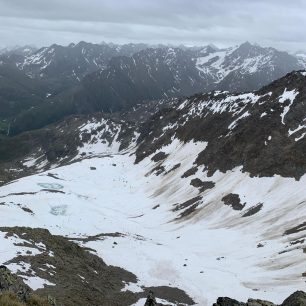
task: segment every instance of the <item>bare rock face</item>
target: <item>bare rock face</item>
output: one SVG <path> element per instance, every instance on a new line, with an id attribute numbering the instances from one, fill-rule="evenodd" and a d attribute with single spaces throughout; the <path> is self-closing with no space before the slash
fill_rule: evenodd
<path id="1" fill-rule="evenodd" d="M 254 299 L 250 299 L 245 303 L 239 302 L 236 300 L 226 297 L 220 297 L 217 299 L 217 303 L 214 303 L 213 306 L 277 306 L 277 305 L 271 302 L 267 301 Z M 280 305 L 278 306 L 306 306 L 306 293 L 302 291 L 297 291 L 291 295 Z"/>
<path id="2" fill-rule="evenodd" d="M 297 291 L 294 293 L 285 300 L 281 305 L 282 306 L 305 306 L 306 304 L 306 293 L 302 291 Z"/>
<path id="3" fill-rule="evenodd" d="M 285 177 L 292 177 L 298 180 L 306 173 L 305 153 L 306 149 L 306 142 L 304 122 L 306 107 L 305 101 L 306 95 L 305 85 L 306 76 L 305 72 L 293 72 L 258 91 L 245 94 L 233 94 L 225 92 L 218 92 L 194 95 L 181 102 L 178 106 L 161 110 L 140 126 L 140 135 L 136 155 L 136 163 L 156 152 L 176 138 L 185 143 L 192 141 L 206 142 L 207 146 L 199 154 L 195 162 L 195 167 L 204 166 L 210 176 L 217 171 L 225 172 L 236 167 L 242 167 L 242 170 L 249 173 L 253 176 L 266 176 L 270 177 L 276 174 Z M 195 173 L 193 169 L 182 176 L 187 177 Z M 172 129 L 166 129 L 169 125 Z"/>
<path id="4" fill-rule="evenodd" d="M 222 200 L 223 201 L 225 205 L 230 206 L 235 210 L 242 210 L 244 208 L 245 204 L 246 203 L 242 204 L 240 198 L 238 194 L 234 194 L 232 193 L 223 197 Z"/>
<path id="5" fill-rule="evenodd" d="M 29 287 L 23 282 L 21 278 L 16 275 L 12 274 L 9 269 L 4 266 L 0 266 L 0 293 L 7 292 L 11 292 L 17 294 L 18 298 L 22 301 L 26 301 L 32 291 L 30 287 Z"/>
<path id="6" fill-rule="evenodd" d="M 246 306 L 246 304 L 244 303 L 238 302 L 237 300 L 231 299 L 227 297 L 221 297 L 217 299 L 217 303 L 214 303 L 213 306 Z"/>
<path id="7" fill-rule="evenodd" d="M 249 299 L 246 305 L 249 306 L 276 306 L 275 304 L 268 301 L 259 300 L 255 299 L 257 300 L 253 299 Z"/>
<path id="8" fill-rule="evenodd" d="M 204 192 L 205 190 L 212 189 L 215 185 L 215 183 L 210 181 L 203 181 L 197 178 L 196 178 L 192 180 L 191 180 L 190 184 L 195 187 L 196 187 L 197 189 L 198 187 L 200 192 Z"/>
<path id="9" fill-rule="evenodd" d="M 21 262 L 28 263 L 36 276 L 46 280 L 54 285 L 38 289 L 34 293 L 41 297 L 48 297 L 48 301 L 51 306 L 55 306 L 56 299 L 56 305 L 67 306 L 126 306 L 134 304 L 141 298 L 146 297 L 146 292 L 152 290 L 158 298 L 165 299 L 176 305 L 194 305 L 194 301 L 183 291 L 175 287 L 162 286 L 158 287 L 143 288 L 143 292 L 122 291 L 126 283 L 137 283 L 137 278 L 134 274 L 119 267 L 111 266 L 107 265 L 101 258 L 93 254 L 91 249 L 83 248 L 74 242 L 84 241 L 81 237 L 81 240 L 53 235 L 46 229 L 19 227 L 12 228 L 0 228 L 0 231 L 7 233 L 8 238 L 13 235 L 22 236 L 27 241 L 27 245 L 34 247 L 41 241 L 46 247 L 45 251 L 34 256 L 31 254 L 19 255 L 6 263 L 9 264 L 13 263 L 17 264 Z M 18 276 L 12 275 L 6 267 L 0 265 L 0 293 L 10 291 L 18 296 L 21 301 L 31 305 L 44 306 L 39 304 L 29 304 L 30 300 L 33 296 L 33 291 L 23 283 L 21 276 L 30 276 L 25 272 L 19 271 Z M 100 235 L 86 238 L 94 241 L 100 238 Z M 116 235 L 120 236 L 120 232 L 112 235 Z M 50 304 L 49 297 L 53 297 Z M 45 266 L 47 262 L 50 266 Z M 56 273 L 52 272 L 56 268 Z"/>

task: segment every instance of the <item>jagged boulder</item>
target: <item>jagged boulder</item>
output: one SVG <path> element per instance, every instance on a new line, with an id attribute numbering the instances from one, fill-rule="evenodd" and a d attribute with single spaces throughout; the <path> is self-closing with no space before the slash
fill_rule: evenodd
<path id="1" fill-rule="evenodd" d="M 277 305 L 271 302 L 262 300 L 252 299 L 248 299 L 247 303 L 237 302 L 239 301 L 226 297 L 220 297 L 217 299 L 217 303 L 214 303 L 213 306 L 277 306 Z M 297 291 L 291 295 L 280 305 L 278 306 L 306 306 L 306 293 L 302 291 Z"/>
<path id="2" fill-rule="evenodd" d="M 296 291 L 296 292 L 289 296 L 281 305 L 282 306 L 305 306 L 306 304 L 306 293 L 302 291 Z"/>
<path id="3" fill-rule="evenodd" d="M 236 300 L 226 297 L 220 297 L 217 299 L 217 303 L 214 303 L 213 306 L 246 306 L 246 304 L 244 303 L 239 302 Z"/>
<path id="4" fill-rule="evenodd" d="M 273 303 L 268 301 L 253 299 L 249 299 L 246 305 L 249 306 L 277 306 Z"/>

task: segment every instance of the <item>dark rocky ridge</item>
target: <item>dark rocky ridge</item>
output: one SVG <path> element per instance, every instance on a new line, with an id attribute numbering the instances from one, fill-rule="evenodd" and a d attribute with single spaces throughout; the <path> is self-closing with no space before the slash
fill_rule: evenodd
<path id="1" fill-rule="evenodd" d="M 306 293 L 302 291 L 297 291 L 288 297 L 282 304 L 278 305 L 268 301 L 250 299 L 245 303 L 239 302 L 236 300 L 226 297 L 222 297 L 218 298 L 217 303 L 213 304 L 213 306 L 305 306 L 306 304 Z"/>
<path id="2" fill-rule="evenodd" d="M 3 306 L 57 306 L 55 299 L 50 296 L 43 298 L 33 293 L 33 290 L 29 286 L 25 284 L 23 278 L 18 276 L 15 274 L 11 273 L 9 269 L 5 266 L 0 266 L 0 305 Z"/>
<path id="3" fill-rule="evenodd" d="M 33 106 L 39 105 L 44 102 L 46 88 L 44 83 L 39 80 L 33 80 L 26 75 L 15 67 L 10 65 L 0 64 L 0 120 L 13 116 L 19 113 L 24 110 Z"/>
<path id="4" fill-rule="evenodd" d="M 211 93 L 193 96 L 182 103 L 181 107 L 164 109 L 157 113 L 141 126 L 140 131 L 139 144 L 136 154 L 136 162 L 153 153 L 164 145 L 169 144 L 173 136 L 184 142 L 194 141 L 204 141 L 208 143 L 207 148 L 200 153 L 196 161 L 196 165 L 205 165 L 211 175 L 217 170 L 224 172 L 238 166 L 242 166 L 244 171 L 250 172 L 252 175 L 269 176 L 276 174 L 286 177 L 294 177 L 298 180 L 306 171 L 306 142 L 303 136 L 303 129 L 290 137 L 288 130 L 295 130 L 299 125 L 304 123 L 306 111 L 306 90 L 305 85 L 306 77 L 300 72 L 293 72 L 258 91 L 247 95 L 231 95 L 227 93 Z M 279 102 L 279 98 L 284 92 L 295 90 L 298 94 L 284 118 L 284 123 L 281 116 L 285 111 L 285 107 L 289 107 L 290 101 Z M 164 132 L 164 128 L 170 125 L 174 127 Z M 239 118 L 242 114 L 247 114 L 246 118 Z M 297 137 L 303 137 L 298 141 L 294 141 Z M 222 113 L 215 110 L 223 108 Z M 254 96 L 258 101 L 253 103 Z"/>
<path id="5" fill-rule="evenodd" d="M 26 301 L 29 297 L 32 291 L 30 287 L 25 284 L 22 279 L 16 275 L 10 273 L 10 271 L 4 266 L 0 266 L 0 293 L 2 293 L 8 291 L 16 293 L 18 297 L 21 301 Z"/>
<path id="6" fill-rule="evenodd" d="M 69 306 L 112 306 L 114 305 L 127 306 L 137 302 L 141 298 L 146 296 L 146 292 L 153 289 L 157 297 L 164 298 L 173 303 L 180 304 L 194 305 L 193 300 L 185 293 L 181 290 L 173 287 L 157 287 L 143 288 L 143 292 L 138 293 L 134 293 L 130 291 L 121 291 L 125 286 L 126 283 L 136 283 L 137 279 L 135 275 L 120 268 L 106 265 L 101 258 L 92 254 L 93 250 L 83 248 L 71 241 L 66 237 L 51 235 L 46 229 L 35 229 L 20 227 L 13 228 L 0 228 L 0 231 L 5 232 L 7 237 L 14 235 L 26 240 L 26 246 L 36 248 L 38 243 L 42 243 L 47 247 L 44 251 L 37 255 L 18 256 L 4 264 L 17 263 L 29 263 L 31 266 L 31 270 L 26 272 L 18 272 L 19 276 L 28 276 L 35 275 L 56 284 L 55 286 L 48 285 L 34 292 L 43 297 L 52 296 L 58 305 Z M 16 280 L 12 289 L 13 292 L 22 294 L 24 301 L 32 291 L 16 276 L 11 276 Z M 0 268 L 0 286 L 2 276 L 7 274 L 3 274 Z M 51 251 L 53 256 L 48 255 Z"/>

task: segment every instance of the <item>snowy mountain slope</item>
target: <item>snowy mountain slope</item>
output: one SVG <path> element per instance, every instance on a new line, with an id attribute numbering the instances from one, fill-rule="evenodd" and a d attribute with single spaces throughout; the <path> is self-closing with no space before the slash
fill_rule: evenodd
<path id="1" fill-rule="evenodd" d="M 34 46 L 30 45 L 27 45 L 23 46 L 18 46 L 8 47 L 1 49 L 0 48 L 0 53 L 1 55 L 6 54 L 14 54 L 27 56 L 37 51 L 37 48 Z"/>
<path id="2" fill-rule="evenodd" d="M 214 182 L 215 188 L 200 194 L 199 212 L 179 221 L 175 221 L 181 212 L 173 212 L 175 204 L 184 202 L 199 195 L 198 189 L 189 184 L 189 179 L 183 180 L 179 178 L 194 160 L 190 157 L 191 147 L 197 147 L 192 155 L 203 148 L 203 144 L 184 146 L 178 142 L 172 146 L 178 153 L 169 156 L 165 162 L 170 164 L 184 162 L 180 169 L 160 178 L 153 175 L 143 176 L 154 167 L 149 159 L 139 166 L 133 166 L 133 159 L 127 155 L 112 155 L 108 157 L 91 159 L 52 171 L 60 180 L 53 178 L 46 173 L 26 178 L 2 188 L 1 192 L 5 203 L 1 208 L 1 215 L 6 226 L 26 226 L 33 225 L 49 229 L 51 233 L 82 238 L 103 233 L 122 233 L 123 237 L 111 237 L 104 240 L 97 239 L 83 245 L 95 249 L 107 264 L 118 265 L 136 274 L 139 279 L 137 289 L 142 285 L 149 286 L 171 285 L 183 289 L 201 305 L 209 305 L 220 295 L 228 295 L 242 299 L 249 297 L 261 297 L 277 302 L 296 289 L 303 289 L 304 283 L 302 276 L 304 265 L 303 243 L 290 244 L 302 238 L 301 232 L 283 237 L 284 232 L 292 227 L 292 222 L 298 224 L 303 221 L 305 210 L 301 204 L 305 199 L 305 176 L 298 182 L 293 179 L 285 179 L 280 177 L 268 178 L 250 178 L 248 174 L 236 169 L 225 174 L 219 173 L 209 179 L 204 172 L 194 176 Z M 228 193 L 237 193 L 246 205 L 243 211 L 239 212 L 223 204 L 221 198 Z M 263 203 L 263 209 L 254 216 L 242 217 L 245 212 L 258 203 Z M 53 193 L 41 189 L 49 189 L 59 192 Z M 23 211 L 21 207 L 28 208 L 32 212 Z M 52 283 L 52 276 L 47 280 Z M 89 169 L 96 166 L 96 170 Z"/>
<path id="3" fill-rule="evenodd" d="M 58 130 L 57 143 L 64 144 L 69 139 L 75 139 L 67 145 L 75 148 L 69 151 L 55 150 L 52 159 L 46 159 L 42 167 L 35 153 L 45 155 L 47 146 L 36 146 L 22 158 L 22 171 L 41 172 L 21 178 L 0 188 L 1 198 L 0 212 L 1 224 L 8 227 L 25 226 L 46 228 L 53 234 L 71 237 L 83 247 L 89 248 L 109 265 L 119 266 L 135 274 L 138 279 L 127 282 L 125 290 L 143 293 L 143 288 L 164 286 L 183 289 L 198 305 L 211 305 L 218 296 L 228 296 L 245 301 L 248 297 L 263 298 L 278 303 L 295 290 L 305 288 L 305 216 L 306 212 L 305 121 L 305 72 L 295 72 L 256 92 L 244 94 L 217 92 L 195 96 L 169 105 L 142 123 L 130 123 L 118 119 L 91 116 L 71 119 L 49 130 Z M 15 253 L 20 250 L 1 235 L 0 256 L 2 262 L 13 259 L 14 269 L 22 264 Z M 39 275 L 39 266 L 35 265 L 35 249 L 33 255 L 27 259 L 33 272 L 27 275 L 28 283 L 35 288 L 35 276 Z M 169 299 L 156 295 L 175 304 L 192 305 L 192 300 L 178 301 L 178 295 Z M 55 276 L 50 274 L 39 280 L 40 288 L 45 281 L 56 285 Z M 143 301 L 141 296 L 134 296 L 139 304 Z M 51 271 L 58 273 L 55 264 Z"/>
<path id="4" fill-rule="evenodd" d="M 207 94 L 197 95 L 188 99 L 175 109 L 167 109 L 158 113 L 142 126 L 140 132 L 139 145 L 136 152 L 136 162 L 140 161 L 162 146 L 170 143 L 172 139 L 177 138 L 184 142 L 188 142 L 192 140 L 209 142 L 207 148 L 197 158 L 196 165 L 205 165 L 211 174 L 218 170 L 226 171 L 242 165 L 244 170 L 254 175 L 269 176 L 276 174 L 298 178 L 305 173 L 305 72 L 297 72 L 288 75 L 256 92 L 250 93 L 233 95 L 225 92 L 214 92 Z"/>
<path id="5" fill-rule="evenodd" d="M 295 52 L 294 55 L 298 58 L 300 63 L 305 66 L 306 64 L 306 52 L 302 51 L 297 51 L 299 52 Z"/>
<path id="6" fill-rule="evenodd" d="M 16 66 L 32 78 L 40 78 L 49 82 L 51 87 L 51 92 L 54 94 L 67 87 L 77 84 L 84 76 L 97 70 L 106 68 L 110 59 L 115 56 L 125 55 L 130 56 L 134 53 L 147 47 L 145 44 L 128 44 L 124 45 L 104 44 L 93 44 L 82 41 L 77 44 L 71 44 L 68 46 L 63 46 L 54 44 L 48 47 L 44 47 L 16 62 Z M 64 82 L 61 87 L 60 82 Z"/>
<path id="7" fill-rule="evenodd" d="M 253 45 L 247 42 L 242 45 L 209 53 L 204 56 L 196 58 L 196 66 L 202 76 L 210 75 L 214 79 L 215 89 L 221 90 L 238 91 L 255 90 L 273 81 L 294 70 L 305 69 L 305 63 L 299 61 L 296 57 L 272 48 L 264 48 L 257 45 Z"/>

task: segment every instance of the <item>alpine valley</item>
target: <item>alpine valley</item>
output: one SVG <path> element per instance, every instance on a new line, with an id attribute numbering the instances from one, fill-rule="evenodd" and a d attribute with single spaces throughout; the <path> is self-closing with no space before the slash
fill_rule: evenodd
<path id="1" fill-rule="evenodd" d="M 81 43 L 65 46 L 54 45 L 38 50 L 29 46 L 3 50 L 0 54 L 0 187 L 0 292 L 6 290 L 14 291 L 24 303 L 32 293 L 52 300 L 50 305 L 77 306 L 131 305 L 144 306 L 148 292 L 152 289 L 159 305 L 242 306 L 306 306 L 305 282 L 306 278 L 306 58 L 248 43 L 226 49 L 219 49 L 214 46 L 201 47 L 99 44 Z"/>

